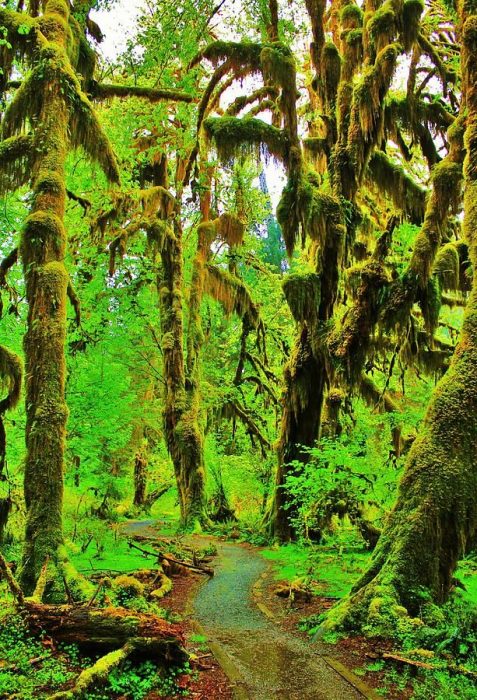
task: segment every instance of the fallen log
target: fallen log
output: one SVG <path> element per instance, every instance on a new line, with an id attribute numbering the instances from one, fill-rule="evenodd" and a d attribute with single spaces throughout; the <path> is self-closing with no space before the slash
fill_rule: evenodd
<path id="1" fill-rule="evenodd" d="M 451 673 L 460 674 L 468 677 L 477 680 L 477 672 L 471 670 L 457 664 L 452 663 L 448 663 L 444 666 L 439 666 L 430 663 L 407 658 L 398 654 L 394 653 L 383 652 L 380 657 L 384 660 L 390 661 L 409 666 L 417 670 L 447 671 Z"/>
<path id="2" fill-rule="evenodd" d="M 184 640 L 181 629 L 178 625 L 170 623 L 156 615 L 137 613 L 120 607 L 94 608 L 90 607 L 95 597 L 87 604 L 66 604 L 60 605 L 44 604 L 35 597 L 25 597 L 4 558 L 0 552 L 0 572 L 5 579 L 12 594 L 17 608 L 24 618 L 33 633 L 46 633 L 56 641 L 103 649 L 118 649 L 128 644 L 133 645 L 135 650 L 166 662 L 184 661 L 187 657 L 184 647 Z"/>
<path id="3" fill-rule="evenodd" d="M 159 551 L 153 552 L 146 550 L 130 541 L 128 541 L 128 547 L 135 549 L 148 556 L 156 558 L 156 560 L 160 562 L 164 561 L 195 571 L 199 573 L 203 573 L 212 577 L 214 576 L 214 569 L 199 564 L 195 565 L 174 558 Z"/>
<path id="4" fill-rule="evenodd" d="M 142 645 L 153 654 L 167 661 L 182 660 L 186 658 L 183 646 L 184 641 L 180 627 L 152 614 L 145 614 L 133 612 L 124 608 L 114 607 L 102 609 L 84 606 L 56 605 L 47 605 L 26 601 L 24 612 L 31 629 L 38 632 L 43 631 L 59 642 L 75 643 L 81 646 L 116 649 L 132 641 L 137 647 Z"/>

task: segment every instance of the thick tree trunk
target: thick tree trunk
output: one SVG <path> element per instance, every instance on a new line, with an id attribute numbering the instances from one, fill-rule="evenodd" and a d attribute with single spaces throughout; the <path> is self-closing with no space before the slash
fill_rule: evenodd
<path id="1" fill-rule="evenodd" d="M 310 330 L 305 326 L 302 330 L 285 371 L 285 389 L 284 407 L 278 451 L 278 467 L 276 476 L 275 491 L 270 523 L 272 535 L 283 542 L 293 540 L 296 533 L 291 521 L 296 514 L 296 508 L 291 502 L 287 492 L 284 488 L 288 474 L 297 474 L 297 466 L 291 463 L 307 464 L 308 454 L 301 448 L 313 446 L 318 438 L 320 426 L 326 377 L 324 363 L 318 361 L 313 353 L 309 336 Z"/>
<path id="2" fill-rule="evenodd" d="M 63 540 L 62 527 L 63 480 L 66 424 L 68 413 L 65 401 L 65 369 L 66 307 L 68 276 L 64 263 L 66 244 L 66 234 L 63 222 L 65 210 L 65 167 L 68 137 L 68 115 L 62 90 L 61 77 L 55 66 L 56 53 L 60 50 L 56 43 L 62 42 L 66 47 L 66 28 L 52 15 L 48 26 L 54 36 L 56 44 L 52 44 L 52 57 L 45 59 L 48 87 L 45 91 L 42 110 L 35 133 L 34 149 L 37 153 L 37 162 L 33 176 L 34 205 L 23 229 L 21 251 L 26 283 L 26 295 L 29 308 L 24 346 L 26 363 L 26 453 L 24 485 L 27 512 L 26 537 L 21 578 L 25 592 L 31 593 L 45 560 L 54 557 Z"/>
<path id="3" fill-rule="evenodd" d="M 459 559 L 475 541 L 477 524 L 477 274 L 477 162 L 477 14 L 466 16 L 469 5 L 462 7 L 463 45 L 463 100 L 467 107 L 464 215 L 464 237 L 467 242 L 474 271 L 473 288 L 467 305 L 461 338 L 450 368 L 435 390 L 420 434 L 411 448 L 396 504 L 379 542 L 369 569 L 355 587 L 351 597 L 338 606 L 329 616 L 326 627 L 368 628 L 376 633 L 390 633 L 404 613 L 416 614 L 429 596 L 437 603 L 445 601 L 451 588 L 453 573 Z"/>

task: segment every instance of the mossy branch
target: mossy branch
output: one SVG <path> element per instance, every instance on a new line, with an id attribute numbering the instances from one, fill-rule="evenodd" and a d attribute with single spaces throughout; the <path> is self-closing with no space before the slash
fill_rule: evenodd
<path id="1" fill-rule="evenodd" d="M 253 327 L 257 327 L 259 320 L 259 312 L 257 307 L 253 301 L 248 289 L 241 279 L 224 269 L 212 264 L 206 264 L 205 269 L 206 273 L 205 288 L 208 294 L 221 304 L 226 314 L 236 313 L 242 319 L 246 314 Z"/>
<path id="2" fill-rule="evenodd" d="M 216 41 L 210 44 L 191 61 L 189 68 L 193 68 L 199 64 L 204 60 L 209 60 L 215 67 L 222 60 L 231 60 L 235 70 L 242 70 L 246 68 L 252 73 L 261 71 L 261 54 L 263 46 L 261 44 L 244 42 L 234 42 Z"/>
<path id="3" fill-rule="evenodd" d="M 289 139 L 286 132 L 268 124 L 261 120 L 253 118 L 220 117 L 207 119 L 204 123 L 204 127 L 208 136 L 215 144 L 219 158 L 225 162 L 240 154 L 252 154 L 259 158 L 262 154 L 266 157 L 271 156 L 285 162 L 288 158 L 289 144 Z"/>
<path id="4" fill-rule="evenodd" d="M 258 427 L 256 423 L 248 412 L 245 407 L 241 405 L 238 401 L 230 400 L 223 405 L 221 411 L 223 417 L 231 418 L 234 417 L 239 419 L 247 429 L 247 432 L 252 436 L 257 438 L 261 447 L 262 454 L 265 454 L 265 450 L 271 449 L 271 445 L 268 439 L 263 434 Z"/>
<path id="5" fill-rule="evenodd" d="M 133 97 L 147 100 L 151 103 L 163 102 L 164 101 L 190 103 L 196 102 L 197 98 L 184 92 L 170 89 L 161 89 L 136 86 L 130 86 L 115 84 L 106 84 L 100 83 L 94 85 L 91 91 L 91 97 L 96 100 L 110 99 L 115 97 L 122 98 Z"/>
<path id="6" fill-rule="evenodd" d="M 25 607 L 25 598 L 23 593 L 18 583 L 13 575 L 7 562 L 0 551 L 0 572 L 7 583 L 9 589 L 15 600 L 17 606 L 22 609 Z"/>
<path id="7" fill-rule="evenodd" d="M 85 693 L 92 687 L 96 687 L 98 683 L 105 682 L 112 670 L 125 662 L 136 649 L 136 645 L 132 641 L 126 643 L 122 648 L 113 651 L 98 659 L 94 665 L 86 669 L 81 673 L 72 689 L 55 693 L 51 696 L 51 700 L 73 700 L 76 698 L 84 697 Z"/>
<path id="8" fill-rule="evenodd" d="M 266 98 L 272 98 L 275 100 L 279 95 L 279 91 L 276 87 L 269 85 L 265 85 L 247 95 L 240 96 L 235 99 L 227 109 L 225 113 L 226 116 L 235 116 L 248 106 L 258 101 L 259 102 Z"/>
<path id="9" fill-rule="evenodd" d="M 71 145 L 75 148 L 83 148 L 90 160 L 100 166 L 109 182 L 119 184 L 120 180 L 119 168 L 109 140 L 103 130 L 92 104 L 82 90 L 76 78 L 73 85 L 75 89 L 74 96 L 74 105 L 71 113 L 70 120 Z"/>
<path id="10" fill-rule="evenodd" d="M 81 302 L 79 297 L 70 279 L 68 286 L 67 293 L 71 304 L 75 312 L 75 321 L 77 326 L 80 327 L 81 325 Z"/>
<path id="11" fill-rule="evenodd" d="M 382 151 L 377 150 L 371 155 L 368 166 L 368 173 L 378 188 L 391 198 L 395 207 L 400 210 L 415 224 L 419 224 L 423 221 L 425 213 L 427 192 L 404 170 L 402 166 L 393 160 Z"/>

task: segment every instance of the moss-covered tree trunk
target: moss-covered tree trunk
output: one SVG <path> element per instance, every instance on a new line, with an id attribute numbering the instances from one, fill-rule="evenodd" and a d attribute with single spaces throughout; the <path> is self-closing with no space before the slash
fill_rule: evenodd
<path id="1" fill-rule="evenodd" d="M 147 479 L 147 470 L 148 464 L 147 457 L 143 450 L 138 449 L 135 456 L 134 473 L 134 492 L 133 505 L 140 507 L 144 506 L 146 501 Z"/>
<path id="2" fill-rule="evenodd" d="M 24 341 L 26 368 L 26 448 L 24 487 L 27 512 L 26 535 L 21 581 L 25 592 L 31 593 L 47 557 L 54 559 L 63 540 L 62 519 L 64 458 L 66 426 L 68 412 L 65 400 L 65 365 L 66 309 L 68 276 L 64 263 L 66 247 L 66 234 L 63 221 L 65 212 L 65 168 L 68 138 L 68 112 L 64 97 L 60 74 L 56 69 L 57 53 L 66 47 L 66 30 L 58 14 L 50 14 L 46 39 L 52 38 L 50 58 L 44 51 L 44 69 L 48 74 L 48 85 L 34 139 L 34 149 L 38 152 L 33 181 L 34 204 L 22 232 L 21 253 L 26 283 L 26 295 L 29 308 L 27 330 Z M 69 12 L 66 3 L 53 3 L 63 5 L 67 17 Z M 46 14 L 52 3 L 47 3 Z"/>
<path id="3" fill-rule="evenodd" d="M 295 530 L 292 523 L 295 513 L 295 509 L 284 488 L 288 474 L 294 472 L 293 462 L 305 464 L 308 458 L 307 452 L 302 448 L 311 447 L 315 444 L 319 433 L 326 379 L 325 367 L 315 358 L 310 341 L 310 330 L 306 325 L 301 331 L 297 339 L 289 362 L 285 370 L 285 395 L 278 449 L 278 464 L 275 487 L 275 493 L 271 518 L 271 529 L 273 536 L 282 541 L 288 541 L 294 538 Z"/>
<path id="4" fill-rule="evenodd" d="M 176 217 L 174 228 L 166 237 L 161 250 L 162 265 L 158 280 L 161 313 L 163 362 L 165 382 L 165 397 L 164 420 L 166 438 L 169 452 L 173 461 L 180 502 L 182 528 L 189 528 L 205 520 L 205 498 L 203 452 L 203 438 L 198 424 L 199 412 L 199 396 L 197 392 L 187 391 L 184 356 L 183 333 L 183 305 L 182 301 L 183 275 L 182 230 L 180 223 Z"/>
<path id="5" fill-rule="evenodd" d="M 393 631 L 399 617 L 406 613 L 417 614 L 421 605 L 430 598 L 437 603 L 444 602 L 450 591 L 453 573 L 459 559 L 470 545 L 474 544 L 477 531 L 477 274 L 477 142 L 477 4 L 462 3 L 461 11 L 463 86 L 463 101 L 467 110 L 465 144 L 467 152 L 465 161 L 464 232 L 474 271 L 473 288 L 467 305 L 461 338 L 450 368 L 435 390 L 428 409 L 421 432 L 410 451 L 396 504 L 388 520 L 369 569 L 354 588 L 351 597 L 338 606 L 329 616 L 326 626 L 358 629 L 365 627 L 376 633 Z"/>

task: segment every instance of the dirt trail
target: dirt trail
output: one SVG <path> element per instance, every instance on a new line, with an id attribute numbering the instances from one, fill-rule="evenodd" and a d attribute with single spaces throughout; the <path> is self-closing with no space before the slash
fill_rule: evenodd
<path id="1" fill-rule="evenodd" d="M 320 655 L 320 647 L 307 642 L 284 631 L 262 613 L 252 599 L 252 587 L 268 566 L 260 555 L 252 549 L 229 543 L 219 543 L 215 577 L 200 589 L 195 601 L 195 615 L 208 637 L 223 650 L 225 663 L 236 669 L 235 680 L 237 698 L 249 698 L 253 700 L 356 700 L 364 697 L 328 665 Z"/>
<path id="2" fill-rule="evenodd" d="M 237 700 L 362 700 L 364 696 L 329 665 L 323 658 L 325 651 L 320 645 L 305 641 L 281 629 L 278 625 L 263 614 L 253 599 L 253 587 L 267 568 L 267 563 L 255 549 L 238 544 L 215 541 L 218 552 L 214 565 L 216 575 L 200 588 L 193 602 L 193 615 L 209 641 L 212 651 L 233 683 Z M 124 530 L 131 535 L 140 535 L 152 538 L 158 534 L 157 521 L 128 522 Z M 210 542 L 210 538 L 194 537 L 190 538 L 197 544 L 202 540 Z"/>

